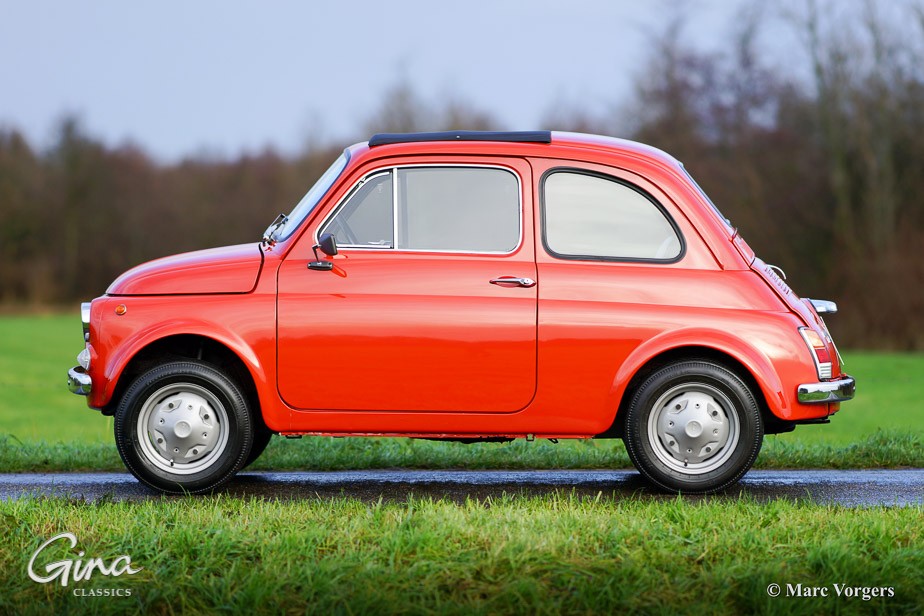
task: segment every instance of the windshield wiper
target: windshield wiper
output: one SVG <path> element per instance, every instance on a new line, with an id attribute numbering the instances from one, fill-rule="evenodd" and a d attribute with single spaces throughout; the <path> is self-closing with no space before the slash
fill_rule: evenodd
<path id="1" fill-rule="evenodd" d="M 279 214 L 273 222 L 268 227 L 264 233 L 262 238 L 262 242 L 264 245 L 273 246 L 276 242 L 274 235 L 277 230 L 289 220 L 287 214 Z"/>

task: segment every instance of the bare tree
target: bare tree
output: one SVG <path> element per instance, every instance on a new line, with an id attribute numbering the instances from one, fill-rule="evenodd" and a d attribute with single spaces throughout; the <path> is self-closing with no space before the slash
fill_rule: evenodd
<path id="1" fill-rule="evenodd" d="M 492 115 L 457 96 L 451 96 L 438 105 L 429 104 L 423 100 L 408 81 L 402 79 L 386 91 L 379 107 L 364 124 L 368 134 L 383 132 L 412 132 L 450 130 L 490 130 L 499 128 L 499 123 Z"/>

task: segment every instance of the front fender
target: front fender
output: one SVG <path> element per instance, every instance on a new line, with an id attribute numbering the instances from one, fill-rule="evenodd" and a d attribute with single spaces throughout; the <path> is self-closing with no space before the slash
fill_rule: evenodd
<path id="1" fill-rule="evenodd" d="M 100 329 L 100 341 L 95 347 L 100 354 L 98 368 L 93 372 L 94 384 L 100 382 L 103 386 L 94 389 L 91 395 L 90 405 L 95 408 L 102 408 L 109 404 L 126 367 L 133 358 L 150 345 L 171 336 L 182 335 L 191 335 L 210 339 L 225 346 L 243 362 L 261 392 L 264 388 L 259 385 L 268 382 L 266 366 L 252 347 L 234 328 L 224 326 L 215 319 L 188 316 L 180 317 L 173 315 L 156 317 L 156 307 L 137 303 L 130 307 L 125 316 L 107 318 Z"/>

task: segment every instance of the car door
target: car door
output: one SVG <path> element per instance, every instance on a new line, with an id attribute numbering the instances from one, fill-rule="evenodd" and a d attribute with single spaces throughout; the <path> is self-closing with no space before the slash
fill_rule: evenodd
<path id="1" fill-rule="evenodd" d="M 278 276 L 278 385 L 281 396 L 292 408 L 311 410 L 511 413 L 527 407 L 536 390 L 536 271 L 531 210 L 530 171 L 524 160 L 500 158 L 473 163 L 444 159 L 423 164 L 377 167 L 363 172 L 362 177 L 341 201 L 322 214 L 324 219 L 299 240 L 313 243 L 323 232 L 335 235 L 339 251 L 329 272 L 308 269 L 309 252 L 296 250 L 282 263 Z"/>

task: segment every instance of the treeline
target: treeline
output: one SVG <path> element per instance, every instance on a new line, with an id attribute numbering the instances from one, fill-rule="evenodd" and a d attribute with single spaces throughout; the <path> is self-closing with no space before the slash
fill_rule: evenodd
<path id="1" fill-rule="evenodd" d="M 791 12 L 746 12 L 738 16 L 734 33 L 723 50 L 708 53 L 684 43 L 683 20 L 678 18 L 652 43 L 649 64 L 637 74 L 635 96 L 603 114 L 560 105 L 539 128 L 586 131 L 631 138 L 658 146 L 678 157 L 764 260 L 783 267 L 798 294 L 837 300 L 842 310 L 828 321 L 843 346 L 924 350 L 924 83 L 924 12 L 917 5 L 888 3 L 890 14 L 882 15 L 871 0 L 836 18 L 824 10 L 842 3 L 794 5 Z M 255 240 L 278 212 L 287 212 L 345 145 L 383 131 L 504 128 L 488 113 L 458 99 L 435 105 L 425 101 L 404 81 L 392 89 L 358 135 L 342 144 L 312 144 L 296 157 L 283 157 L 270 150 L 231 161 L 188 159 L 176 164 L 158 164 L 136 147 L 108 148 L 83 132 L 74 118 L 62 122 L 54 146 L 39 152 L 14 129 L 0 129 L 0 303 L 23 305 L 60 304 L 96 296 L 126 267 L 174 252 Z M 769 19 L 802 42 L 804 66 L 781 67 L 760 54 L 759 39 Z"/>
<path id="2" fill-rule="evenodd" d="M 308 187 L 340 152 L 337 148 L 317 148 L 289 161 L 270 151 L 225 163 L 192 159 L 171 165 L 156 165 L 143 151 L 130 147 L 109 149 L 83 134 L 74 119 L 64 120 L 55 144 L 48 152 L 36 153 L 17 131 L 0 132 L 0 303 L 57 304 L 99 296 L 116 276 L 130 266 L 167 254 L 232 243 L 256 242 L 277 213 L 289 211 Z"/>

